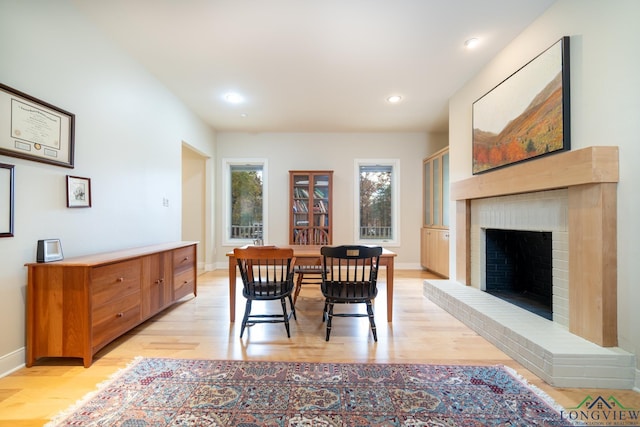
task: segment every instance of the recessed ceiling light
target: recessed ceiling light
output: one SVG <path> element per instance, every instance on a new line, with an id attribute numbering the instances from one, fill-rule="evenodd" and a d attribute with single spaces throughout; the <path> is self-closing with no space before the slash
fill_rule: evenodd
<path id="1" fill-rule="evenodd" d="M 238 103 L 242 103 L 244 100 L 243 96 L 237 93 L 228 93 L 224 95 L 224 99 L 228 102 L 236 104 Z"/>
<path id="2" fill-rule="evenodd" d="M 466 40 L 464 44 L 466 48 L 471 49 L 477 47 L 480 42 L 481 41 L 477 38 L 471 38 L 467 40 Z"/>
<path id="3" fill-rule="evenodd" d="M 241 118 L 245 118 L 249 116 L 248 115 L 247 113 L 241 113 L 240 116 Z"/>
<path id="4" fill-rule="evenodd" d="M 398 95 L 392 95 L 387 98 L 387 101 L 390 103 L 397 103 L 401 101 L 402 99 L 402 97 Z"/>

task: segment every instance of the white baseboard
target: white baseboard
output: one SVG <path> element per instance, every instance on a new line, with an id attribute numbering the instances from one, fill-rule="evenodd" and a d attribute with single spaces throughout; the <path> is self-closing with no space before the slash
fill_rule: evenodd
<path id="1" fill-rule="evenodd" d="M 395 263 L 394 265 L 394 269 L 397 270 L 423 270 L 422 266 L 418 263 Z"/>
<path id="2" fill-rule="evenodd" d="M 8 375 L 24 367 L 26 358 L 25 349 L 23 346 L 22 348 L 2 356 L 0 356 L 0 378 Z"/>

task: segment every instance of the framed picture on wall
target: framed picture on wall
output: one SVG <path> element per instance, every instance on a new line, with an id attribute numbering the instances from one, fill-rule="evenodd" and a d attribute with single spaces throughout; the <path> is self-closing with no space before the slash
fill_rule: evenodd
<path id="1" fill-rule="evenodd" d="M 546 155 L 570 149 L 570 120 L 569 37 L 563 37 L 475 102 L 472 107 L 473 120 L 473 158 L 472 173 L 477 174 Z"/>
<path id="2" fill-rule="evenodd" d="M 75 115 L 31 96 L 4 85 L 0 83 L 0 154 L 71 168 L 74 168 L 74 137 Z"/>
<path id="3" fill-rule="evenodd" d="M 0 237 L 14 237 L 14 232 L 14 166 L 12 165 L 0 163 Z"/>
<path id="4" fill-rule="evenodd" d="M 72 208 L 91 207 L 91 183 L 89 178 L 80 177 L 67 175 L 66 179 L 67 183 L 67 207 Z"/>

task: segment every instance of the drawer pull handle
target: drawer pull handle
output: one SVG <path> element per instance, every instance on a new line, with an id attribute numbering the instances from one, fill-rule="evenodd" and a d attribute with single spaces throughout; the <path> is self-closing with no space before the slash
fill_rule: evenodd
<path id="1" fill-rule="evenodd" d="M 182 260 L 184 261 L 188 261 L 189 259 L 189 257 L 186 257 Z"/>
<path id="2" fill-rule="evenodd" d="M 125 315 L 124 314 L 123 312 L 118 312 L 116 315 L 116 317 L 121 318 Z"/>
<path id="3" fill-rule="evenodd" d="M 124 277 L 120 277 L 116 280 L 119 282 L 124 282 Z"/>

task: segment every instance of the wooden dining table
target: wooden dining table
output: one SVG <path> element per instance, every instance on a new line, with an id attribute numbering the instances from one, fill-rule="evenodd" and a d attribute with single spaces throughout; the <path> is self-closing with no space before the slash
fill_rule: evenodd
<path id="1" fill-rule="evenodd" d="M 387 316 L 387 321 L 392 323 L 393 311 L 394 264 L 395 257 L 398 256 L 393 252 L 384 248 L 380 258 L 380 266 L 384 266 L 386 271 Z M 296 260 L 296 265 L 317 265 L 321 262 L 320 245 L 290 245 L 289 247 L 293 249 Z M 228 264 L 230 311 L 230 322 L 235 322 L 236 296 L 237 262 L 233 251 L 227 252 Z"/>

